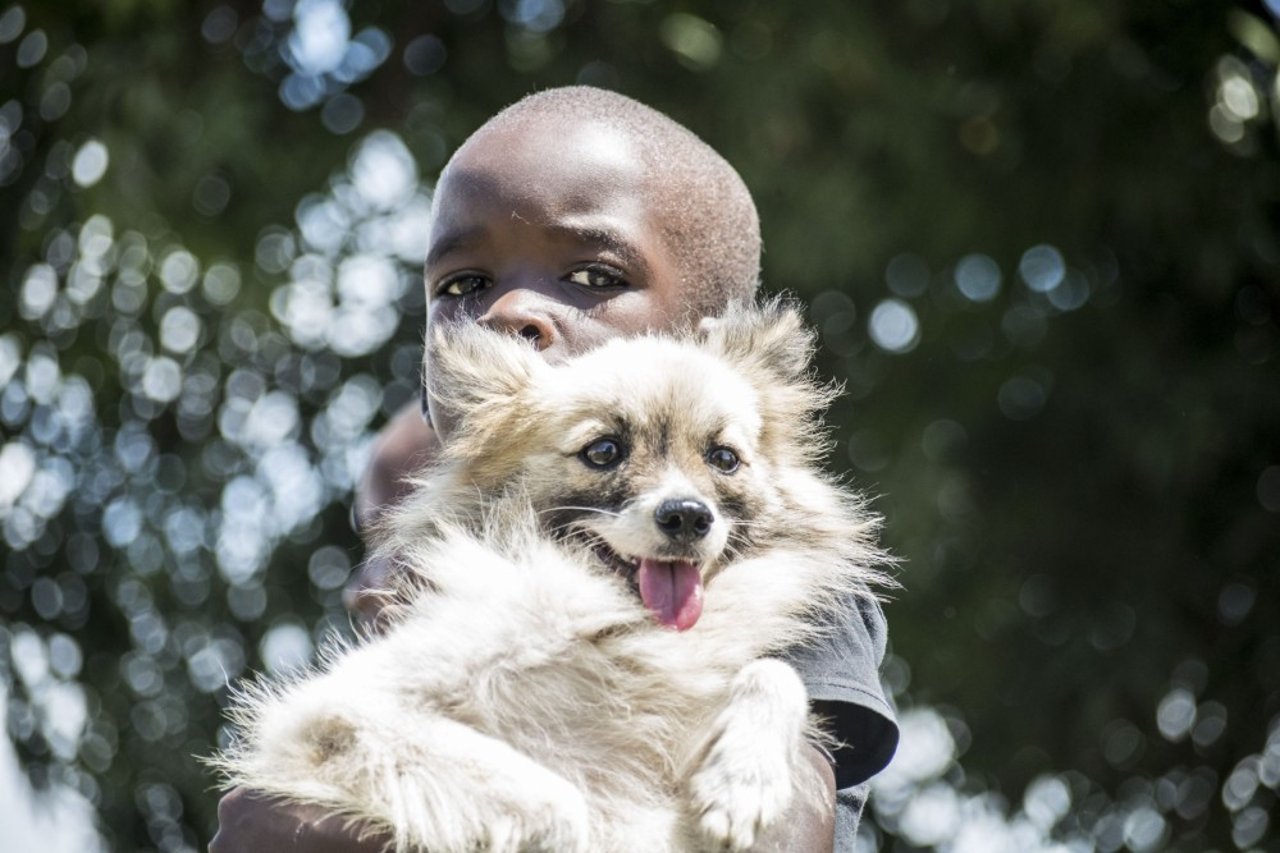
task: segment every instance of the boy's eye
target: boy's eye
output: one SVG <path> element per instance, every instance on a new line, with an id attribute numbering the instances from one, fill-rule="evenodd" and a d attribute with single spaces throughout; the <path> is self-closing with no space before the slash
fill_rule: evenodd
<path id="1" fill-rule="evenodd" d="M 589 444 L 581 450 L 579 456 L 588 466 L 600 469 L 605 469 L 613 467 L 621 462 L 625 456 L 625 446 L 615 438 L 601 438 Z"/>
<path id="2" fill-rule="evenodd" d="M 437 295 L 465 296 L 479 292 L 489 286 L 489 280 L 483 276 L 474 274 L 463 274 L 447 280 L 437 288 Z"/>
<path id="3" fill-rule="evenodd" d="M 566 278 L 569 282 L 590 288 L 604 288 L 625 286 L 626 282 L 621 273 L 608 267 L 593 265 L 570 272 Z"/>
<path id="4" fill-rule="evenodd" d="M 736 471 L 740 464 L 739 456 L 731 449 L 723 446 L 716 446 L 709 451 L 706 458 L 709 465 L 723 473 L 730 474 Z"/>

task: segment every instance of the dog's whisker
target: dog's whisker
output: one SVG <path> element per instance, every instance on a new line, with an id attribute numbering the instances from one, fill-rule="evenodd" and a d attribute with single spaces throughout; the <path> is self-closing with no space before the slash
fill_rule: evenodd
<path id="1" fill-rule="evenodd" d="M 574 533 L 595 538 L 600 538 L 598 534 L 583 525 L 578 521 L 571 520 L 560 524 L 552 525 L 547 528 L 548 532 L 555 533 Z"/>
<path id="2" fill-rule="evenodd" d="M 594 507 L 571 505 L 563 505 L 559 506 L 554 506 L 539 510 L 539 514 L 544 514 L 553 512 L 570 510 L 588 512 L 618 518 L 622 516 L 621 513 L 600 508 Z"/>

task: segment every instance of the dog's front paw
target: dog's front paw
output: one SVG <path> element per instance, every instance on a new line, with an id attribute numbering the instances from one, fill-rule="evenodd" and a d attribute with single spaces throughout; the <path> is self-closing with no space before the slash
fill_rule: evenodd
<path id="1" fill-rule="evenodd" d="M 491 798 L 486 805 L 480 848 L 495 853 L 522 853 L 526 851 L 568 851 L 584 853 L 589 850 L 589 823 L 587 802 L 577 788 L 558 775 L 535 766 L 520 768 L 499 783 L 495 782 L 489 790 Z"/>
<path id="2" fill-rule="evenodd" d="M 690 803 L 702 835 L 713 848 L 743 851 L 751 849 L 760 833 L 775 822 L 792 802 L 792 764 L 788 749 L 781 743 L 745 742 L 731 729 L 722 732 L 709 749 L 702 764 L 689 780 Z"/>
<path id="3" fill-rule="evenodd" d="M 795 793 L 797 762 L 808 705 L 805 690 L 794 670 L 780 661 L 765 659 L 749 663 L 733 680 L 727 705 L 711 726 L 702 755 L 687 780 L 688 803 L 700 833 L 711 848 L 744 851 L 752 848 L 761 833 L 775 823 L 791 804 Z"/>
<path id="4" fill-rule="evenodd" d="M 530 853 L 534 851 L 586 853 L 590 850 L 589 809 L 583 794 L 564 778 L 502 745 L 507 754 L 503 763 L 478 762 L 453 766 L 447 778 L 418 779 L 402 777 L 392 796 L 394 803 L 389 823 L 396 828 L 396 849 L 411 849 L 445 853 L 465 853 L 482 850 L 488 853 Z"/>

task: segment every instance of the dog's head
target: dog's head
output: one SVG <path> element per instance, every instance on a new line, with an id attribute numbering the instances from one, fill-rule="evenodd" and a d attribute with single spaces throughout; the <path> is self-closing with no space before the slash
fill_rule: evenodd
<path id="1" fill-rule="evenodd" d="M 446 452 L 448 458 L 482 494 L 493 498 L 514 486 L 531 500 L 547 532 L 588 549 L 600 564 L 628 578 L 658 622 L 683 631 L 700 616 L 703 583 L 731 558 L 750 548 L 753 526 L 778 523 L 769 510 L 779 508 L 776 479 L 782 466 L 806 465 L 821 444 L 813 414 L 828 402 L 829 390 L 817 387 L 807 376 L 812 341 L 795 310 L 775 302 L 763 308 L 739 311 L 680 338 L 654 336 L 617 340 L 553 366 L 545 362 L 523 341 L 470 326 L 449 328 L 433 338 L 431 391 L 460 418 Z"/>

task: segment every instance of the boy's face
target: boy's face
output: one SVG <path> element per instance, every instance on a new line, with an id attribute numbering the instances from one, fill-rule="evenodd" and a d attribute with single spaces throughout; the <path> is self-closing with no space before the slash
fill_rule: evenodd
<path id="1" fill-rule="evenodd" d="M 682 270 L 662 237 L 657 206 L 645 186 L 649 177 L 637 152 L 622 133 L 601 123 L 551 128 L 545 122 L 481 131 L 455 153 L 437 188 L 425 276 L 428 303 L 427 324 L 471 320 L 527 337 L 551 360 L 587 350 L 609 338 L 668 328 L 687 316 Z M 447 432 L 449 425 L 433 405 L 433 424 Z"/>

